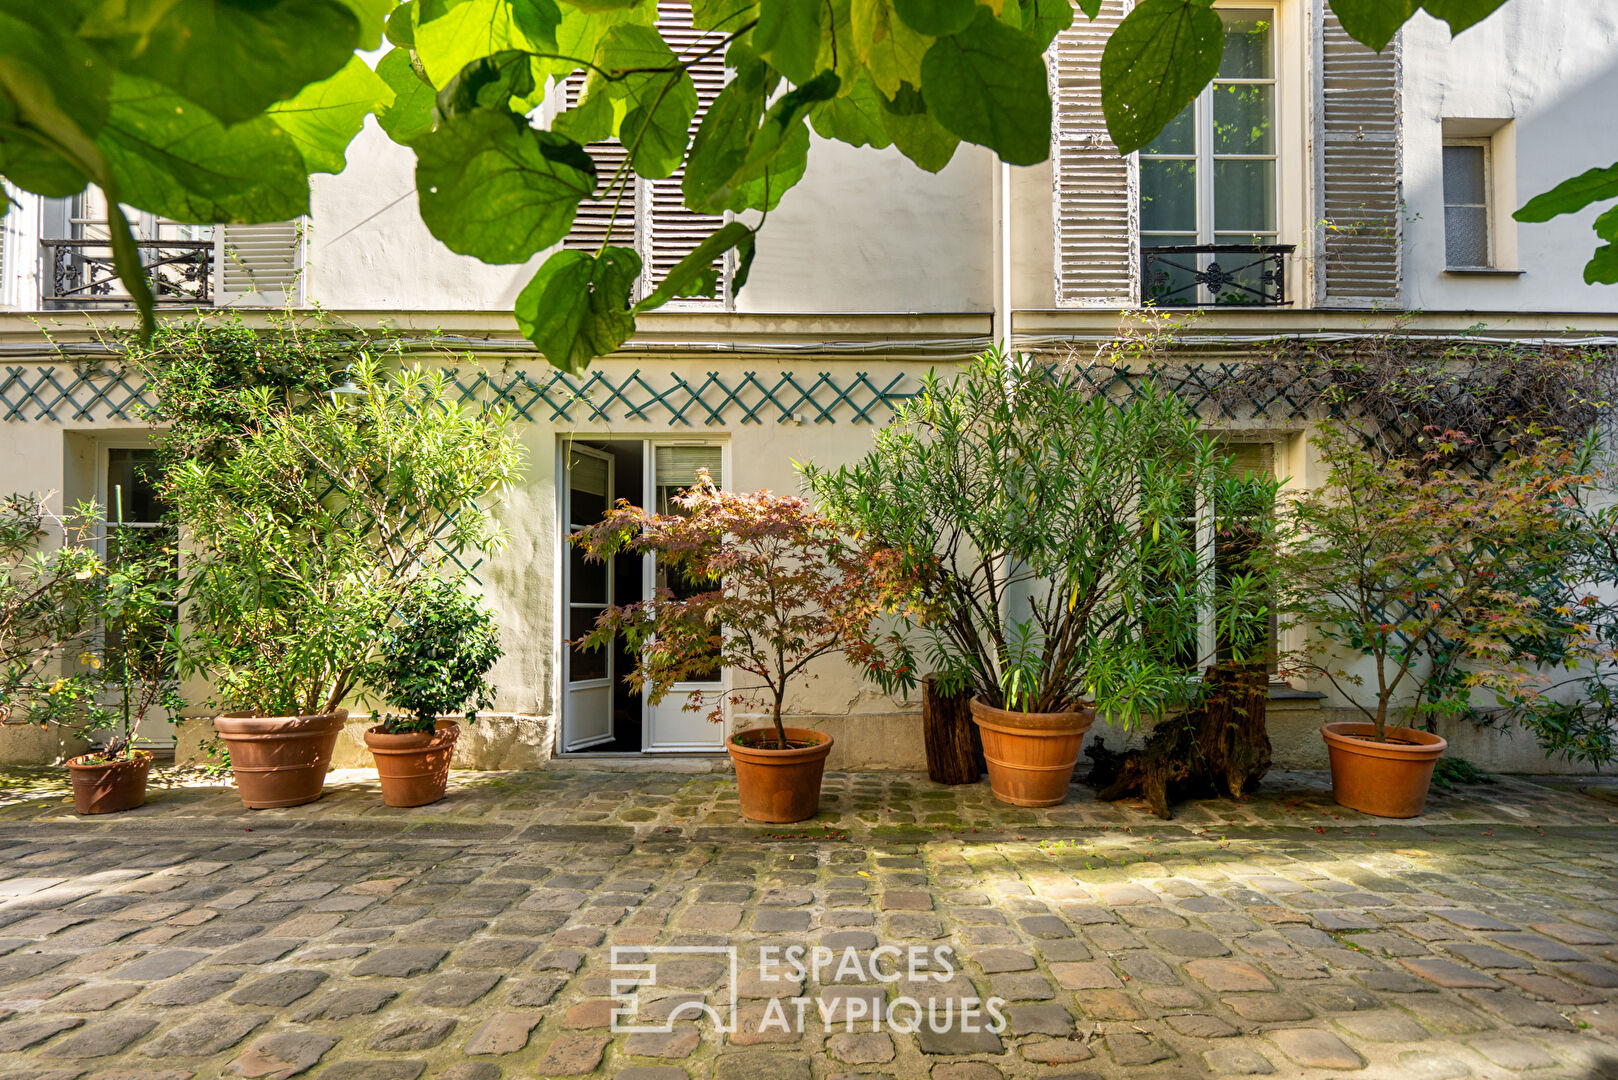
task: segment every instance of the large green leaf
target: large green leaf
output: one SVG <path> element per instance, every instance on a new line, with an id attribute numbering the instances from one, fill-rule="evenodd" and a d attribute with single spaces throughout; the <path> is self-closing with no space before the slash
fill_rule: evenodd
<path id="1" fill-rule="evenodd" d="M 1559 184 L 1554 188 L 1533 198 L 1514 214 L 1515 219 L 1522 222 L 1543 222 L 1559 215 L 1578 211 L 1595 202 L 1618 199 L 1618 162 L 1610 166 L 1594 168 Z"/>
<path id="2" fill-rule="evenodd" d="M 125 53 L 121 69 L 163 86 L 204 107 L 226 124 L 238 123 L 261 113 L 272 103 L 292 97 L 309 84 L 335 76 L 362 42 L 362 26 L 353 9 L 338 0 L 131 0 L 127 3 L 105 5 L 84 31 Z"/>
<path id="3" fill-rule="evenodd" d="M 727 186 L 746 161 L 750 139 L 763 116 L 766 104 L 766 72 L 762 63 L 742 67 L 706 111 L 691 144 L 689 158 L 682 181 L 682 189 L 687 205 L 699 210 L 709 207 L 721 208 L 728 197 Z"/>
<path id="4" fill-rule="evenodd" d="M 723 225 L 671 268 L 655 289 L 633 307 L 637 313 L 659 307 L 673 299 L 685 297 L 711 297 L 715 295 L 720 281 L 721 257 L 730 250 L 753 241 L 756 230 L 735 221 Z"/>
<path id="5" fill-rule="evenodd" d="M 1400 28 L 1420 6 L 1419 0 L 1331 0 L 1331 6 L 1345 32 L 1362 43 L 1380 52 L 1393 38 Z"/>
<path id="6" fill-rule="evenodd" d="M 853 0 L 851 12 L 853 45 L 857 57 L 867 68 L 872 82 L 885 94 L 891 97 L 903 82 L 920 85 L 922 60 L 933 39 L 914 31 L 894 13 L 890 0 Z"/>
<path id="7" fill-rule="evenodd" d="M 513 99 L 527 99 L 535 93 L 536 87 L 529 54 L 514 50 L 507 50 L 471 61 L 439 90 L 434 103 L 435 116 L 441 117 L 454 116 L 480 109 L 509 110 Z"/>
<path id="8" fill-rule="evenodd" d="M 891 145 L 892 139 L 884 122 L 884 110 L 881 98 L 873 86 L 868 72 L 862 72 L 847 93 L 816 106 L 809 119 L 815 132 L 825 138 L 833 139 L 855 146 L 869 145 L 879 149 Z"/>
<path id="9" fill-rule="evenodd" d="M 395 48 L 383 56 L 376 68 L 376 73 L 393 91 L 393 101 L 377 113 L 378 123 L 390 138 L 402 145 L 432 130 L 435 101 L 434 89 L 414 68 L 409 49 Z"/>
<path id="10" fill-rule="evenodd" d="M 654 26 L 657 16 L 656 4 L 648 1 L 633 7 L 595 13 L 564 6 L 561 20 L 556 27 L 554 52 L 559 59 L 535 60 L 536 77 L 552 76 L 561 79 L 576 70 L 587 68 L 607 33 L 615 27 L 628 25 Z"/>
<path id="11" fill-rule="evenodd" d="M 1025 29 L 1042 52 L 1050 46 L 1057 36 L 1072 25 L 1074 19 L 1073 0 L 1023 0 Z"/>
<path id="12" fill-rule="evenodd" d="M 883 122 L 894 146 L 917 166 L 930 173 L 940 172 L 951 160 L 960 140 L 938 124 L 935 118 L 926 112 L 900 113 L 884 110 Z"/>
<path id="13" fill-rule="evenodd" d="M 596 257 L 581 251 L 563 250 L 551 255 L 516 299 L 515 313 L 520 329 L 553 366 L 574 374 L 582 373 L 594 358 L 616 351 L 634 331 L 636 321 L 628 303 L 642 265 L 639 256 L 631 249 L 608 246 Z"/>
<path id="14" fill-rule="evenodd" d="M 363 50 L 374 50 L 380 46 L 390 14 L 395 10 L 398 0 L 338 0 L 353 13 L 358 21 L 360 29 L 359 47 Z"/>
<path id="15" fill-rule="evenodd" d="M 977 0 L 893 0 L 894 11 L 909 27 L 920 34 L 937 37 L 957 33 L 965 29 L 974 21 L 978 7 Z"/>
<path id="16" fill-rule="evenodd" d="M 720 209 L 738 213 L 749 210 L 770 211 L 777 207 L 785 193 L 798 183 L 806 173 L 810 140 L 808 127 L 800 121 L 790 127 L 763 159 L 762 167 L 748 167 L 730 184 L 728 199 Z"/>
<path id="17" fill-rule="evenodd" d="M 345 150 L 362 128 L 367 115 L 391 103 L 396 95 L 386 83 L 356 54 L 336 76 L 307 87 L 292 99 L 272 106 L 269 113 L 276 124 L 292 137 L 302 155 L 308 172 L 339 173 L 345 166 Z"/>
<path id="18" fill-rule="evenodd" d="M 603 39 L 595 58 L 608 94 L 622 101 L 625 112 L 619 125 L 618 137 L 630 153 L 632 166 L 639 175 L 653 179 L 667 178 L 681 165 L 689 139 L 689 130 L 699 103 L 695 84 L 676 56 L 655 29 L 636 25 L 614 26 Z"/>
<path id="19" fill-rule="evenodd" d="M 1109 38 L 1101 63 L 1102 104 L 1111 137 L 1122 154 L 1144 148 L 1215 77 L 1221 59 L 1224 34 L 1221 18 L 1207 6 L 1211 0 L 1141 0 Z"/>
<path id="20" fill-rule="evenodd" d="M 1618 284 L 1618 244 L 1606 244 L 1597 248 L 1593 256 L 1586 266 L 1584 272 L 1584 280 L 1589 284 Z"/>
<path id="21" fill-rule="evenodd" d="M 758 16 L 758 0 L 692 0 L 691 4 L 693 25 L 698 29 L 719 31 L 727 34 L 736 32 Z"/>
<path id="22" fill-rule="evenodd" d="M 1044 161 L 1049 155 L 1051 107 L 1042 52 L 1029 37 L 999 22 L 988 8 L 981 8 L 968 29 L 936 40 L 923 59 L 921 89 L 929 112 L 938 123 L 961 139 L 989 147 L 1010 164 L 1027 165 Z"/>
<path id="23" fill-rule="evenodd" d="M 309 211 L 307 171 L 296 142 L 265 115 L 227 128 L 207 111 L 155 83 L 122 74 L 115 79 L 110 97 L 110 112 L 97 144 L 106 160 L 108 173 L 125 203 L 179 222 L 271 222 L 292 219 Z"/>
<path id="24" fill-rule="evenodd" d="M 521 262 L 567 236 L 580 201 L 596 187 L 592 161 L 579 145 L 555 134 L 530 127 L 525 118 L 500 110 L 480 110 L 444 120 L 437 129 L 413 142 L 418 157 L 416 178 L 422 218 L 434 235 L 454 251 L 496 264 Z"/>
<path id="25" fill-rule="evenodd" d="M 511 50 L 535 53 L 558 52 L 556 34 L 562 15 L 553 0 L 467 0 L 428 20 L 426 11 L 420 13 L 414 34 L 416 52 L 430 80 L 440 89 L 475 59 Z M 595 17 L 581 12 L 570 12 L 588 20 Z"/>
<path id="26" fill-rule="evenodd" d="M 759 0 L 758 22 L 752 33 L 752 44 L 757 53 L 795 84 L 801 85 L 815 76 L 821 44 L 821 15 L 826 5 L 816 0 Z"/>

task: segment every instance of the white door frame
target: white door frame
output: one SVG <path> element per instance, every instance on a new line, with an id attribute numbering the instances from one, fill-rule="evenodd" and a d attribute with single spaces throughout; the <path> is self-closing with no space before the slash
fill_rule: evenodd
<path id="1" fill-rule="evenodd" d="M 721 437 L 702 438 L 679 434 L 564 433 L 559 436 L 556 457 L 557 520 L 560 533 L 555 555 L 558 587 L 552 617 L 558 629 L 554 653 L 553 680 L 557 717 L 555 747 L 556 754 L 577 754 L 589 748 L 580 746 L 568 747 L 564 741 L 564 714 L 567 694 L 566 667 L 570 658 L 567 646 L 568 586 L 568 561 L 565 543 L 570 528 L 569 487 L 567 472 L 568 453 L 573 449 L 592 450 L 576 445 L 582 440 L 597 442 L 635 442 L 641 444 L 642 458 L 641 504 L 656 511 L 655 447 L 659 445 L 711 445 L 721 447 L 721 464 L 727 478 L 733 469 L 730 439 Z M 642 741 L 641 754 L 723 754 L 724 740 L 730 725 L 729 714 L 722 725 L 701 721 L 715 730 L 712 741 L 687 741 L 654 748 L 648 745 L 655 720 L 643 694 L 640 701 Z M 651 595 L 656 573 L 655 558 L 644 559 L 642 583 L 645 595 Z M 686 697 L 673 688 L 658 709 L 679 709 Z M 732 675 L 726 670 L 719 684 L 699 684 L 705 688 L 715 687 L 728 698 Z"/>
<path id="2" fill-rule="evenodd" d="M 612 506 L 615 458 L 610 454 L 568 441 L 562 447 L 561 498 L 560 502 L 562 528 L 559 540 L 561 571 L 559 644 L 561 663 L 559 670 L 561 675 L 558 744 L 563 753 L 576 752 L 614 740 L 616 736 L 612 703 L 614 682 L 614 652 L 610 647 L 605 651 L 606 673 L 604 677 L 574 683 L 571 678 L 573 651 L 566 643 L 572 627 L 572 571 L 566 545 L 573 526 L 570 455 L 580 455 L 604 461 L 607 469 L 606 504 Z M 568 721 L 575 694 L 606 694 L 606 730 L 571 740 Z M 614 574 L 610 559 L 605 570 L 606 591 L 605 602 L 610 605 L 613 601 Z"/>

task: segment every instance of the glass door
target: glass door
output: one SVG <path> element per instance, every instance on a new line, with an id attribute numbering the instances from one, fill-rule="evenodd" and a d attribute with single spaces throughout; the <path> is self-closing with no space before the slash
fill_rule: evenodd
<path id="1" fill-rule="evenodd" d="M 606 453 L 582 446 L 566 445 L 563 554 L 564 588 L 563 634 L 569 642 L 589 633 L 602 610 L 613 603 L 613 562 L 589 561 L 566 539 L 580 528 L 600 521 L 610 507 L 613 484 L 613 459 Z M 613 707 L 613 648 L 586 650 L 564 644 L 562 652 L 563 674 L 562 751 L 571 752 L 613 741 L 615 735 Z"/>

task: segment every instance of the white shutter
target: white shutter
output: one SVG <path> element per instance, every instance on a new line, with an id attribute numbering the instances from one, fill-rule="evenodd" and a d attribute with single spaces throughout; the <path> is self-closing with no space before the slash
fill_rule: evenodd
<path id="1" fill-rule="evenodd" d="M 215 235 L 214 293 L 216 306 L 276 306 L 300 303 L 304 221 L 300 220 L 249 225 L 230 224 L 218 226 Z"/>
<path id="2" fill-rule="evenodd" d="M 1316 43 L 1323 98 L 1316 130 L 1321 151 L 1317 240 L 1320 253 L 1317 293 L 1325 306 L 1368 307 L 1398 302 L 1400 290 L 1401 195 L 1399 127 L 1399 36 L 1380 54 L 1352 39 L 1341 27 L 1335 15 L 1315 2 L 1317 34 Z"/>
<path id="3" fill-rule="evenodd" d="M 685 207 L 681 188 L 683 168 L 667 179 L 646 181 L 645 220 L 642 233 L 642 253 L 646 266 L 645 281 L 649 289 L 661 281 L 668 271 L 725 222 L 724 216 L 696 214 Z M 688 68 L 697 89 L 699 105 L 691 127 L 692 134 L 727 81 L 723 49 L 714 49 L 725 37 L 721 33 L 694 29 L 689 3 L 678 0 L 658 0 L 658 29 L 668 44 L 682 60 L 708 53 Z M 676 301 L 681 305 L 726 308 L 729 304 L 729 266 L 727 260 L 717 297 Z"/>
<path id="4" fill-rule="evenodd" d="M 564 242 L 564 247 L 593 253 L 606 244 L 633 248 L 637 247 L 636 238 L 637 203 L 635 183 L 631 183 L 614 215 L 614 198 L 584 200 L 579 207 L 571 230 Z M 596 164 L 598 190 L 604 190 L 626 161 L 626 150 L 617 139 L 590 144 L 586 149 Z M 563 83 L 563 99 L 565 107 L 571 109 L 576 105 L 585 84 L 585 75 L 578 71 Z"/>
<path id="5" fill-rule="evenodd" d="M 1065 306 L 1134 306 L 1138 301 L 1138 173 L 1133 157 L 1122 157 L 1108 135 L 1101 104 L 1099 71 L 1105 43 L 1131 6 L 1128 0 L 1105 0 L 1097 18 L 1091 21 L 1076 11 L 1073 27 L 1059 35 L 1050 48 L 1054 113 L 1053 150 L 1055 180 L 1056 302 Z"/>

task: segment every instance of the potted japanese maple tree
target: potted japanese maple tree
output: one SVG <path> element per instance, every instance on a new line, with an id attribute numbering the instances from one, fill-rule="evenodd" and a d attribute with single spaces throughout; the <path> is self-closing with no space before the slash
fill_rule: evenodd
<path id="1" fill-rule="evenodd" d="M 1401 819 L 1422 814 L 1435 765 L 1448 745 L 1443 737 L 1416 725 L 1461 708 L 1473 691 L 1495 691 L 1503 700 L 1518 696 L 1533 682 L 1533 657 L 1520 655 L 1514 642 L 1558 635 L 1573 625 L 1536 597 L 1536 584 L 1555 579 L 1567 546 L 1565 506 L 1591 478 L 1578 472 L 1576 456 L 1557 440 L 1523 441 L 1486 476 L 1464 463 L 1465 434 L 1432 431 L 1427 454 L 1404 458 L 1377 451 L 1364 436 L 1333 423 L 1318 428 L 1312 440 L 1325 470 L 1324 484 L 1283 500 L 1272 548 L 1254 557 L 1273 575 L 1284 623 L 1304 641 L 1282 659 L 1286 669 L 1327 680 L 1364 718 L 1323 725 L 1336 802 L 1368 814 Z M 1429 679 L 1435 651 L 1459 649 L 1461 678 Z"/>
<path id="2" fill-rule="evenodd" d="M 861 648 L 879 611 L 884 567 L 847 543 L 832 523 L 801 498 L 762 491 L 746 494 L 717 490 L 704 471 L 694 486 L 673 499 L 672 513 L 660 515 L 623 503 L 571 538 L 589 559 L 602 560 L 617 554 L 655 552 L 661 565 L 691 585 L 681 593 L 662 587 L 650 600 L 606 609 L 591 632 L 575 644 L 590 648 L 606 648 L 620 634 L 639 658 L 628 682 L 655 704 L 675 685 L 726 670 L 743 682 L 711 695 L 693 691 L 684 706 L 723 723 L 727 706 L 765 709 L 768 725 L 732 732 L 725 743 L 736 769 L 742 814 L 755 821 L 783 823 L 805 820 L 816 814 L 824 763 L 833 746 L 832 736 L 811 728 L 785 725 L 782 714 L 790 685 L 814 676 L 809 667 L 817 660 Z"/>
<path id="3" fill-rule="evenodd" d="M 383 713 L 363 737 L 376 763 L 385 805 L 410 808 L 435 802 L 444 797 L 454 747 L 460 732 L 459 724 L 446 714 L 460 713 L 468 723 L 475 722 L 477 711 L 493 705 L 493 689 L 484 678 L 502 653 L 493 614 L 453 581 L 426 576 L 413 582 L 395 611 L 383 643 L 377 680 L 386 703 L 402 711 Z"/>

